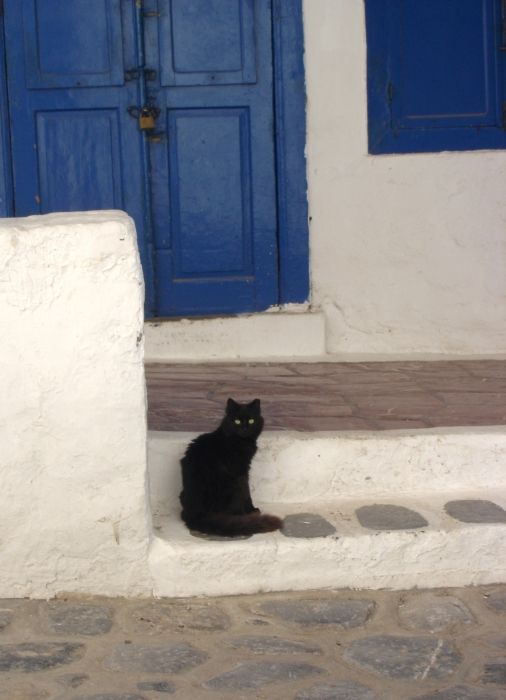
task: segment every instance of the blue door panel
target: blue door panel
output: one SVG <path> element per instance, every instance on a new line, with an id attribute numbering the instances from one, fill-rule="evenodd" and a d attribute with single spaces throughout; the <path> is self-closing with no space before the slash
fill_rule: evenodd
<path id="1" fill-rule="evenodd" d="M 121 170 L 121 156 L 119 114 L 117 110 L 83 110 L 67 111 L 61 110 L 56 112 L 40 112 L 36 113 L 37 135 L 36 143 L 38 156 L 41 213 L 57 211 L 74 211 L 90 209 L 123 209 Z"/>
<path id="2" fill-rule="evenodd" d="M 366 16 L 368 59 L 368 100 L 369 150 L 373 153 L 385 153 L 492 148 L 506 147 L 506 133 L 503 128 L 502 86 L 505 54 L 500 48 L 503 41 L 501 0 L 370 0 L 366 0 Z"/>
<path id="3" fill-rule="evenodd" d="M 52 88 L 122 85 L 123 81 L 123 47 L 120 8 L 121 0 L 67 0 L 57 3 L 53 0 L 23 0 L 24 43 L 28 88 Z"/>
<path id="4" fill-rule="evenodd" d="M 221 281 L 224 276 L 251 275 L 252 240 L 250 143 L 248 109 L 215 110 L 210 109 L 169 111 L 170 155 L 170 186 L 175 255 L 174 278 L 219 275 Z"/>
<path id="5" fill-rule="evenodd" d="M 176 310 L 181 309 L 190 310 L 183 315 L 194 316 L 200 315 L 197 310 L 202 303 L 202 299 L 206 297 L 205 315 L 235 314 L 243 310 L 254 310 L 257 305 L 257 298 L 256 281 L 254 277 L 248 278 L 242 275 L 236 279 L 230 276 L 220 280 L 219 291 L 209 292 L 209 284 L 215 284 L 215 277 L 202 277 L 195 279 L 181 278 L 177 279 L 173 278 L 174 263 L 172 250 L 155 250 L 155 264 L 159 274 L 170 281 L 170 285 L 161 287 L 162 293 L 160 301 L 162 310 L 161 316 L 182 315 Z"/>
<path id="6" fill-rule="evenodd" d="M 494 89 L 497 58 L 487 49 L 495 44 L 495 33 L 492 4 L 487 0 L 403 0 L 400 6 L 400 29 L 397 50 L 399 59 L 395 60 L 391 78 L 394 93 L 392 101 L 394 124 L 401 128 L 439 127 L 495 124 L 497 115 L 497 102 Z"/>
<path id="7" fill-rule="evenodd" d="M 161 81 L 162 86 L 177 85 L 188 86 L 192 85 L 241 84 L 255 82 L 256 76 L 255 65 L 255 23 L 254 0 L 161 0 L 162 9 L 160 21 Z"/>

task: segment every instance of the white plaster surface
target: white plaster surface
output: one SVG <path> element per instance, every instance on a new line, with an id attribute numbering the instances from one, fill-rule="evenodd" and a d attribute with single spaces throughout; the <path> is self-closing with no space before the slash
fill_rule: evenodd
<path id="1" fill-rule="evenodd" d="M 261 437 L 259 450 L 252 466 L 252 500 L 265 511 L 283 516 L 294 512 L 311 512 L 321 514 L 337 526 L 336 536 L 311 539 L 287 538 L 280 533 L 257 535 L 247 540 L 214 542 L 192 537 L 179 519 L 178 495 L 181 487 L 179 460 L 192 434 L 183 433 L 149 433 L 148 448 L 152 507 L 156 534 L 149 555 L 155 595 L 179 596 L 236 594 L 270 590 L 349 587 L 364 588 L 465 585 L 506 581 L 506 524 L 472 525 L 456 522 L 442 511 L 445 501 L 461 498 L 478 498 L 492 501 L 506 508 L 506 472 L 503 465 L 506 452 L 506 430 L 495 428 L 424 430 L 408 433 L 393 431 L 382 433 L 270 433 Z M 428 520 L 429 526 L 421 530 L 379 532 L 362 529 L 353 513 L 358 506 L 374 503 L 389 503 L 414 508 Z"/>
<path id="2" fill-rule="evenodd" d="M 246 359 L 290 357 L 296 358 L 319 357 L 325 353 L 325 321 L 323 313 L 306 313 L 287 309 L 280 311 L 271 311 L 260 314 L 208 319 L 188 319 L 147 322 L 145 326 L 145 353 L 146 361 L 194 361 L 201 360 L 210 361 Z"/>
<path id="3" fill-rule="evenodd" d="M 308 101 L 307 124 L 307 151 L 311 239 L 312 307 L 324 309 L 327 323 L 327 349 L 328 353 L 367 354 L 502 354 L 506 345 L 506 199 L 503 192 L 506 175 L 506 152 L 500 151 L 380 156 L 367 155 L 366 45 L 363 0 L 304 0 L 306 86 Z"/>
<path id="4" fill-rule="evenodd" d="M 261 435 L 250 478 L 253 493 L 260 501 L 273 503 L 332 502 L 336 499 L 382 498 L 397 494 L 428 493 L 490 489 L 506 489 L 506 429 L 499 427 L 481 428 L 447 428 L 410 431 L 388 431 L 316 432 L 270 431 Z M 195 435 L 184 432 L 151 431 L 148 435 L 148 454 L 152 503 L 156 506 L 166 503 L 177 508 L 180 485 L 180 459 L 188 443 Z"/>
<path id="5" fill-rule="evenodd" d="M 2 339 L 0 421 L 0 597 L 47 597 L 63 592 L 127 595 L 149 594 L 152 588 L 147 564 L 150 535 L 150 521 L 147 502 L 146 439 L 146 409 L 143 364 L 143 284 L 133 221 L 120 212 L 92 212 L 0 220 L 0 334 Z"/>

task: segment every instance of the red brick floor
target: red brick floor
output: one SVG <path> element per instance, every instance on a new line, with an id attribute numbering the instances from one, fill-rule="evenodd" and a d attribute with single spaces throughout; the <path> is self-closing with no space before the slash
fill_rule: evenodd
<path id="1" fill-rule="evenodd" d="M 146 365 L 150 429 L 199 432 L 213 429 L 222 417 L 226 399 L 230 396 L 239 401 L 261 398 L 266 430 L 376 430 L 454 426 L 506 425 L 506 361 L 472 361 L 414 362 L 208 364 L 150 364 Z"/>

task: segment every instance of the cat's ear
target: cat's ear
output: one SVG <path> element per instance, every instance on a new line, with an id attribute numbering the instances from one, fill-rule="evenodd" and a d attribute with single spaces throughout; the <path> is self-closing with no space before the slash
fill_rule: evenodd
<path id="1" fill-rule="evenodd" d="M 254 399 L 250 404 L 250 407 L 254 410 L 260 412 L 260 399 L 256 398 L 258 399 Z"/>
<path id="2" fill-rule="evenodd" d="M 233 410 L 237 408 L 238 404 L 232 398 L 228 398 L 226 406 L 226 412 L 229 413 Z"/>

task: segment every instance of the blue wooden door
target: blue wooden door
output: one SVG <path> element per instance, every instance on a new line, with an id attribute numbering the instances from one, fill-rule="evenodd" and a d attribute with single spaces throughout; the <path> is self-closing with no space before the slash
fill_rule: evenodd
<path id="1" fill-rule="evenodd" d="M 202 315 L 262 310 L 278 302 L 276 195 L 273 112 L 271 14 L 271 0 L 95 0 L 5 0 L 5 24 L 16 215 L 62 211 L 117 208 L 126 210 L 136 221 L 146 284 L 148 316 Z M 160 110 L 155 129 L 143 132 L 129 109 L 147 102 Z M 146 74 L 136 69 L 142 57 L 144 48 Z"/>

